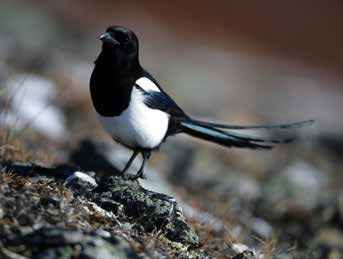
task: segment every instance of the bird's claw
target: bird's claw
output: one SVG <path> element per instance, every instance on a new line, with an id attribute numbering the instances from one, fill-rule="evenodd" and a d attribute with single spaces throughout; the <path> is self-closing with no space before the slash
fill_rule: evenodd
<path id="1" fill-rule="evenodd" d="M 138 178 L 145 179 L 146 179 L 146 177 L 143 171 L 138 171 L 136 175 L 130 175 L 129 178 L 131 180 L 137 180 Z"/>

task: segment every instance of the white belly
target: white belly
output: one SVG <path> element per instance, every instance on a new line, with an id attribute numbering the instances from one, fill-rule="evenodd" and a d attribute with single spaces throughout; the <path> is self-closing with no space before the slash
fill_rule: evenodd
<path id="1" fill-rule="evenodd" d="M 98 115 L 101 122 L 106 131 L 117 141 L 125 145 L 133 148 L 137 147 L 148 148 L 148 149 L 157 147 L 162 141 L 167 131 L 169 122 L 169 118 L 167 114 L 161 111 L 147 107 L 143 102 L 143 95 L 139 90 L 134 87 L 131 94 L 131 100 L 128 108 L 120 115 L 116 117 L 105 117 Z"/>

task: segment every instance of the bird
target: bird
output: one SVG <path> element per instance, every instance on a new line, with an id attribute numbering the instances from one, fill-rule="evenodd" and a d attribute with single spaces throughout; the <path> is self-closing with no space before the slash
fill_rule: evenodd
<path id="1" fill-rule="evenodd" d="M 121 172 L 121 176 L 125 174 L 137 156 L 141 153 L 143 159 L 140 167 L 135 175 L 130 175 L 128 179 L 135 180 L 139 178 L 145 179 L 144 168 L 153 151 L 157 151 L 161 145 L 168 137 L 182 133 L 230 148 L 271 149 L 275 144 L 292 142 L 292 139 L 271 139 L 240 134 L 229 130 L 264 129 L 272 129 L 276 128 L 287 129 L 313 124 L 313 120 L 300 121 L 286 124 L 249 126 L 231 125 L 209 122 L 194 119 L 186 113 L 177 104 L 163 89 L 154 77 L 145 69 L 141 65 L 139 59 L 139 40 L 134 32 L 123 26 L 110 26 L 99 38 L 102 43 L 101 52 L 94 62 L 95 65 L 90 78 L 90 94 L 97 116 L 104 128 L 115 141 L 133 151 L 132 155 Z"/>

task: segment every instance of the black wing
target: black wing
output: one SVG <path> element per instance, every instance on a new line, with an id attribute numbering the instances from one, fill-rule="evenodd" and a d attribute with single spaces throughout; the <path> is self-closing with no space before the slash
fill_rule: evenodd
<path id="1" fill-rule="evenodd" d="M 169 114 L 175 117 L 182 118 L 188 118 L 188 117 L 185 113 L 175 102 L 172 98 L 165 93 L 164 92 L 150 91 L 146 91 L 139 86 L 137 84 L 136 87 L 142 91 L 144 95 L 144 102 L 149 108 L 160 110 Z"/>
<path id="2" fill-rule="evenodd" d="M 148 107 L 166 112 L 168 114 L 178 118 L 188 118 L 188 117 L 185 113 L 175 102 L 162 88 L 157 81 L 150 73 L 145 70 L 143 70 L 143 77 L 145 77 L 152 81 L 155 85 L 159 88 L 160 92 L 156 91 L 145 91 L 143 88 L 136 84 L 135 87 L 139 89 L 143 92 L 144 96 L 144 102 Z"/>

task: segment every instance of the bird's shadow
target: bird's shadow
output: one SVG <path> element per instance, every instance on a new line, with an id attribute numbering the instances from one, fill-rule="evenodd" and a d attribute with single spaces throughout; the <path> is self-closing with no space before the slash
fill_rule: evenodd
<path id="1" fill-rule="evenodd" d="M 0 161 L 0 168 L 4 169 L 3 172 L 11 172 L 24 177 L 44 176 L 64 180 L 76 171 L 91 172 L 95 172 L 97 176 L 102 177 L 100 176 L 120 175 L 120 171 L 114 167 L 114 165 L 106 158 L 104 154 L 107 150 L 106 146 L 87 139 L 81 141 L 77 148 L 70 152 L 68 164 L 59 164 L 55 166 L 46 166 L 46 165 L 28 162 L 10 161 Z"/>
<path id="2" fill-rule="evenodd" d="M 25 177 L 30 177 L 45 176 L 51 178 L 57 179 L 64 180 L 74 172 L 78 170 L 76 167 L 66 164 L 61 164 L 54 167 L 50 167 L 43 165 L 35 163 L 28 162 L 8 161 L 0 161 L 1 172 L 8 172 Z"/>
<path id="3" fill-rule="evenodd" d="M 97 143 L 89 139 L 81 140 L 78 146 L 75 150 L 71 151 L 69 158 L 69 163 L 75 165 L 82 171 L 92 171 L 97 173 L 97 175 L 120 175 L 120 171 L 108 160 L 104 154 L 108 148 L 105 144 Z"/>

